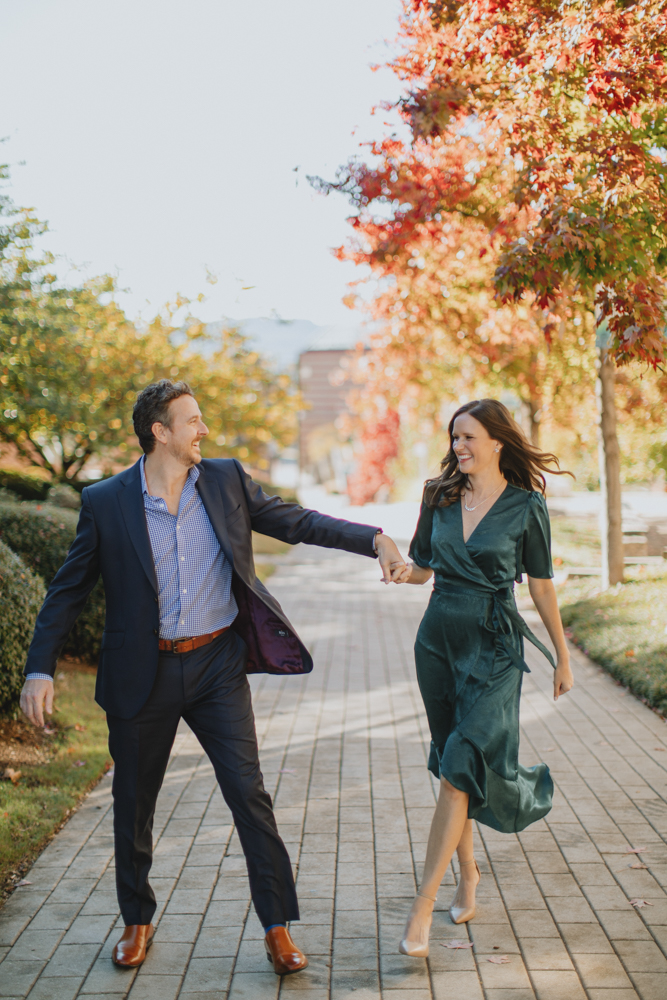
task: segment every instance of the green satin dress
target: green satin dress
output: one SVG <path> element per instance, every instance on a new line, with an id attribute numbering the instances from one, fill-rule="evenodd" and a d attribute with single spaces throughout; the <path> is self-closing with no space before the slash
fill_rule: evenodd
<path id="1" fill-rule="evenodd" d="M 415 647 L 417 675 L 432 737 L 428 768 L 470 796 L 468 816 L 502 832 L 518 832 L 547 814 L 552 806 L 553 784 L 546 763 L 527 768 L 519 764 L 519 705 L 523 673 L 530 671 L 524 660 L 523 640 L 527 637 L 555 666 L 551 654 L 534 636 L 516 609 L 513 583 L 522 581 L 522 571 L 535 578 L 551 578 L 550 525 L 543 495 L 508 485 L 464 543 L 461 503 L 429 509 L 424 503 L 409 555 L 418 566 L 433 569 L 435 576 L 433 593 L 418 632 Z"/>

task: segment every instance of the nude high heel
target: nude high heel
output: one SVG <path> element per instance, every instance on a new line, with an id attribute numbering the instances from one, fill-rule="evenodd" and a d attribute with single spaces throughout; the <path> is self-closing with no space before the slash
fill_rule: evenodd
<path id="1" fill-rule="evenodd" d="M 411 941 L 406 937 L 399 942 L 399 952 L 409 957 L 424 958 L 428 957 L 429 953 L 429 944 L 427 940 L 426 944 Z M 434 903 L 436 902 L 436 897 L 433 897 L 419 890 L 416 895 L 429 899 Z"/>
<path id="2" fill-rule="evenodd" d="M 465 908 L 452 905 L 449 909 L 450 918 L 454 924 L 466 923 L 474 918 L 476 911 L 476 906 L 469 907 Z M 461 863 L 460 868 L 474 863 L 479 877 L 478 882 L 481 877 L 481 873 L 475 858 L 470 861 Z"/>

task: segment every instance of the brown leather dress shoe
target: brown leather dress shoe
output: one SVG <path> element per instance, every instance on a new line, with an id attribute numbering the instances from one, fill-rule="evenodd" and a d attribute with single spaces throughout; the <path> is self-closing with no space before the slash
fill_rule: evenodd
<path id="1" fill-rule="evenodd" d="M 308 960 L 293 942 L 289 932 L 285 927 L 278 926 L 271 929 L 266 933 L 265 942 L 268 960 L 273 964 L 274 970 L 278 975 L 288 975 L 305 969 L 308 965 Z"/>
<path id="2" fill-rule="evenodd" d="M 147 951 L 152 943 L 154 932 L 153 924 L 146 925 L 130 925 L 126 926 L 122 936 L 113 949 L 112 957 L 115 964 L 124 967 L 138 967 L 145 961 Z"/>

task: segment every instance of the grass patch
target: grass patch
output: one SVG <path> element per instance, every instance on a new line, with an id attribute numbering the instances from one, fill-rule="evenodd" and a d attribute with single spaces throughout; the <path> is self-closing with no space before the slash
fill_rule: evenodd
<path id="1" fill-rule="evenodd" d="M 108 734 L 104 711 L 94 702 L 95 670 L 61 662 L 56 677 L 54 713 L 47 723 L 48 734 L 35 729 L 28 722 L 0 720 L 0 775 L 12 770 L 14 781 L 8 777 L 0 783 L 0 899 L 4 899 L 75 808 L 80 799 L 99 779 L 111 763 L 107 744 Z"/>
<path id="2" fill-rule="evenodd" d="M 255 566 L 256 576 L 263 584 L 275 572 L 276 568 L 275 564 L 268 562 L 258 562 Z"/>
<path id="3" fill-rule="evenodd" d="M 646 703 L 663 714 L 667 714 L 667 575 L 664 571 L 649 573 L 644 566 L 627 573 L 628 582 L 600 594 L 598 580 L 573 580 L 558 588 L 561 613 L 567 636 L 589 656 Z"/>
<path id="4" fill-rule="evenodd" d="M 574 518 L 563 516 L 553 516 L 551 520 L 553 564 L 556 570 L 567 566 L 592 567 L 601 566 L 601 550 L 599 526 L 596 518 Z"/>
<path id="5" fill-rule="evenodd" d="M 254 554 L 259 555 L 281 555 L 286 553 L 294 547 L 289 544 L 281 541 L 270 536 L 263 535 L 253 531 L 252 534 L 252 545 Z"/>

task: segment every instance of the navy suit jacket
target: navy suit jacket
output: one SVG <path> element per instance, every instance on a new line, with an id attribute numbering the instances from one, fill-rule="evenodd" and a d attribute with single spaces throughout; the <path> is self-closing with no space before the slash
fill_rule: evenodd
<path id="1" fill-rule="evenodd" d="M 106 615 L 96 687 L 96 700 L 106 712 L 127 719 L 134 717 L 146 702 L 154 683 L 158 663 L 159 611 L 156 578 L 144 507 L 139 463 L 112 478 L 85 488 L 76 536 L 63 565 L 52 582 L 37 620 L 24 672 L 55 674 L 56 662 L 71 629 L 96 581 L 102 576 L 106 597 Z M 374 557 L 373 542 L 376 528 L 336 519 L 265 494 L 235 459 L 202 460 L 196 485 L 221 548 L 233 569 L 233 589 L 240 610 L 233 627 L 248 645 L 247 671 L 294 675 L 312 671 L 312 659 L 276 600 L 256 577 L 252 550 L 251 529 L 291 544 L 303 542 Z"/>

